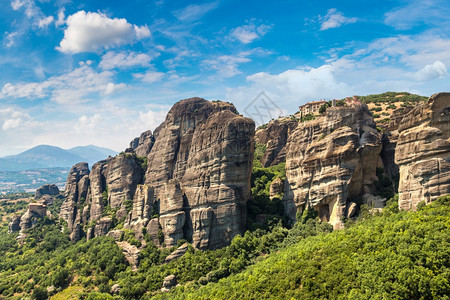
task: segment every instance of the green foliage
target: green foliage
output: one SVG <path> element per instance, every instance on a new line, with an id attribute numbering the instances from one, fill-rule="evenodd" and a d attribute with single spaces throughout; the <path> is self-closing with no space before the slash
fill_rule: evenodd
<path id="1" fill-rule="evenodd" d="M 309 113 L 310 114 L 307 114 L 301 118 L 301 122 L 303 122 L 313 120 L 315 119 L 315 116 L 313 114 Z"/>
<path id="2" fill-rule="evenodd" d="M 290 299 L 447 299 L 450 292 L 450 249 L 447 244 L 450 233 L 450 196 L 430 204 L 415 212 L 383 213 L 355 224 L 349 228 L 325 235 L 309 236 L 283 249 L 278 253 L 273 252 L 265 259 L 237 274 L 233 274 L 217 282 L 204 285 L 184 285 L 164 295 L 158 295 L 155 299 L 265 299 L 269 298 Z M 307 224 L 315 221 L 309 218 Z"/>
<path id="3" fill-rule="evenodd" d="M 266 145 L 258 143 L 255 143 L 254 157 L 254 161 L 253 163 L 254 167 L 262 167 L 261 163 L 261 159 L 262 159 L 265 153 L 266 149 Z"/>
<path id="4" fill-rule="evenodd" d="M 144 172 L 147 170 L 147 157 L 143 156 L 145 157 L 136 156 L 136 159 L 138 163 L 141 167 Z"/>
<path id="5" fill-rule="evenodd" d="M 284 180 L 286 176 L 285 169 L 285 163 L 280 163 L 280 164 L 266 168 L 254 167 L 253 169 L 251 183 L 251 197 L 247 203 L 247 228 L 250 230 L 254 230 L 257 228 L 263 228 L 267 230 L 270 226 L 277 224 L 281 221 L 286 225 L 287 221 L 283 215 L 284 209 L 280 198 L 276 198 L 270 199 L 270 186 L 273 180 L 277 178 Z"/>
<path id="6" fill-rule="evenodd" d="M 361 96 L 359 97 L 362 103 L 376 103 L 376 104 L 381 102 L 419 102 L 428 100 L 428 97 L 418 95 L 409 93 L 407 92 L 384 92 L 386 93 L 378 94 L 374 94 L 365 96 Z"/>
<path id="7" fill-rule="evenodd" d="M 40 300 L 44 300 L 48 299 L 48 293 L 46 289 L 41 287 L 36 287 L 33 292 L 33 299 Z"/>
<path id="8" fill-rule="evenodd" d="M 370 110 L 373 111 L 378 112 L 382 110 L 382 108 L 378 106 L 376 107 L 374 107 Z"/>
<path id="9" fill-rule="evenodd" d="M 398 186 L 398 181 L 394 184 L 392 180 L 391 180 L 386 176 L 384 174 L 384 169 L 382 168 L 377 168 L 376 170 L 376 174 L 378 178 L 378 179 L 374 184 L 375 195 L 378 195 L 382 197 L 382 198 L 389 199 L 393 197 L 395 192 L 397 192 Z M 395 178 L 394 181 L 399 179 Z"/>
<path id="10" fill-rule="evenodd" d="M 328 102 L 324 104 L 319 108 L 319 113 L 322 114 L 326 112 L 327 108 L 331 106 Z"/>

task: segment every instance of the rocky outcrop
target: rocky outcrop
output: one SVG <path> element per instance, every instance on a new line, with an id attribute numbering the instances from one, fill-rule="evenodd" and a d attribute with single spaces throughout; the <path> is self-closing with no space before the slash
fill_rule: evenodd
<path id="1" fill-rule="evenodd" d="M 25 236 L 24 232 L 28 229 L 32 228 L 40 218 L 41 219 L 47 216 L 47 217 L 51 218 L 50 214 L 47 210 L 47 206 L 41 203 L 37 203 L 31 202 L 33 203 L 29 203 L 28 207 L 25 213 L 21 216 L 17 216 L 13 217 L 13 218 L 9 224 L 9 233 L 20 231 L 21 233 L 18 238 L 22 240 Z"/>
<path id="2" fill-rule="evenodd" d="M 171 288 L 176 286 L 177 285 L 177 281 L 175 275 L 170 275 L 166 277 L 165 276 L 161 290 L 162 292 L 166 292 L 170 290 Z"/>
<path id="3" fill-rule="evenodd" d="M 143 181 L 143 171 L 135 156 L 130 154 L 120 154 L 108 161 L 108 164 L 106 172 L 106 182 L 108 194 L 108 204 L 113 209 L 120 208 L 123 203 L 128 200 L 133 200 L 137 185 Z"/>
<path id="4" fill-rule="evenodd" d="M 135 154 L 122 153 L 114 157 L 94 164 L 90 173 L 87 163 L 81 163 L 74 166 L 69 173 L 65 192 L 66 198 L 61 208 L 60 217 L 68 222 L 68 227 L 71 232 L 78 231 L 71 235 L 75 240 L 83 236 L 84 228 L 91 222 L 96 221 L 100 221 L 107 207 L 117 211 L 116 215 L 118 219 L 125 218 L 128 213 L 127 207 L 133 200 L 137 185 L 143 182 L 143 170 Z M 98 228 L 99 224 L 98 222 L 92 232 L 92 236 L 105 235 L 108 230 Z"/>
<path id="5" fill-rule="evenodd" d="M 125 258 L 131 267 L 133 271 L 137 271 L 138 270 L 139 260 L 139 255 L 140 251 L 136 246 L 132 245 L 125 241 L 123 241 L 117 243 L 120 248 L 121 248 Z"/>
<path id="6" fill-rule="evenodd" d="M 20 225 L 21 217 L 20 215 L 18 216 L 14 216 L 11 220 L 8 226 L 8 232 L 11 233 L 16 232 L 20 230 Z"/>
<path id="7" fill-rule="evenodd" d="M 285 161 L 286 157 L 286 146 L 288 139 L 289 134 L 296 128 L 298 124 L 298 120 L 292 119 L 281 119 L 272 121 L 264 128 L 258 130 L 255 135 L 255 140 L 257 143 L 265 145 L 266 149 L 264 154 L 260 161 L 263 167 L 267 167 L 278 164 Z"/>
<path id="8" fill-rule="evenodd" d="M 120 221 L 125 218 L 124 228 L 133 229 L 137 239 L 143 241 L 145 231 L 157 246 L 163 241 L 165 246 L 173 246 L 182 238 L 193 242 L 196 247 L 201 249 L 221 247 L 229 243 L 234 236 L 244 231 L 246 202 L 250 194 L 250 181 L 253 153 L 254 122 L 239 115 L 232 104 L 224 102 L 210 102 L 200 98 L 192 98 L 178 102 L 169 112 L 165 121 L 155 131 L 154 137 L 150 130 L 143 133 L 139 139 L 133 140 L 126 152 L 95 164 L 90 173 L 85 163 L 75 165 L 69 173 L 66 188 L 66 197 L 60 216 L 68 222 L 70 231 L 79 230 L 81 234 L 74 233 L 73 237 L 79 237 L 87 229 L 87 225 L 96 220 L 96 227 L 88 228 L 87 238 L 107 234 L 111 223 L 107 226 L 102 217 L 106 208 L 116 211 L 116 218 Z M 148 154 L 147 161 L 140 156 Z"/>
<path id="9" fill-rule="evenodd" d="M 417 106 L 406 115 L 401 121 L 398 127 L 399 134 L 395 157 L 395 161 L 400 167 L 399 202 L 399 208 L 407 210 L 412 209 L 416 209 L 418 203 L 422 201 L 429 203 L 436 199 L 442 195 L 450 194 L 450 93 L 441 93 L 431 96 L 427 103 Z"/>
<path id="10" fill-rule="evenodd" d="M 169 246 L 176 244 L 177 240 L 184 238 L 193 242 L 195 246 L 202 249 L 220 247 L 227 244 L 237 234 L 243 232 L 245 221 L 245 204 L 249 197 L 253 147 L 254 124 L 252 120 L 239 116 L 234 106 L 224 102 L 210 102 L 200 98 L 193 98 L 180 101 L 169 111 L 165 121 L 156 131 L 156 141 L 148 157 L 148 165 L 145 184 L 154 188 L 155 203 L 159 203 L 160 213 L 159 221 L 164 235 L 164 243 Z"/>
<path id="11" fill-rule="evenodd" d="M 67 222 L 69 231 L 71 231 L 80 223 L 81 217 L 78 207 L 81 202 L 87 197 L 88 189 L 87 183 L 89 179 L 89 169 L 87 163 L 82 162 L 77 164 L 71 168 L 68 175 L 65 188 L 65 196 L 66 198 L 61 207 L 60 214 L 60 218 Z"/>
<path id="12" fill-rule="evenodd" d="M 178 249 L 173 252 L 168 256 L 166 258 L 164 262 L 165 263 L 169 263 L 169 262 L 178 258 L 182 256 L 187 252 L 189 245 L 188 243 L 185 243 L 178 248 Z"/>
<path id="13" fill-rule="evenodd" d="M 130 142 L 130 146 L 129 147 L 135 151 L 136 155 L 142 157 L 146 157 L 150 152 L 152 148 L 155 141 L 155 139 L 150 130 L 148 130 L 141 134 L 140 137 L 137 137 Z"/>
<path id="14" fill-rule="evenodd" d="M 54 196 L 60 195 L 59 194 L 60 192 L 58 187 L 54 184 L 46 184 L 37 189 L 35 193 L 35 199 L 39 199 L 45 195 Z"/>
<path id="15" fill-rule="evenodd" d="M 333 224 L 335 228 L 339 228 L 343 225 L 341 221 L 346 215 L 346 211 L 351 208 L 350 199 L 371 192 L 371 185 L 376 179 L 376 168 L 383 165 L 379 155 L 382 147 L 381 134 L 377 132 L 373 119 L 366 105 L 356 105 L 351 107 L 334 107 L 327 109 L 325 115 L 314 120 L 301 123 L 289 137 L 287 149 L 286 169 L 287 181 L 283 200 L 286 213 L 294 220 L 297 212 L 301 212 L 304 207 L 311 207 L 318 211 L 320 218 Z"/>

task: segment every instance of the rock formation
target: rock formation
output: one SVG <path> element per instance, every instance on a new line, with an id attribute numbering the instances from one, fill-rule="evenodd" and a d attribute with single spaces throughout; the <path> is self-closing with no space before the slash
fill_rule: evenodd
<path id="1" fill-rule="evenodd" d="M 234 105 L 223 102 L 209 102 L 199 97 L 180 101 L 170 110 L 164 123 L 157 129 L 158 135 L 155 143 L 148 157 L 148 168 L 146 174 L 146 184 L 154 189 L 156 201 L 160 209 L 160 223 L 165 237 L 164 241 L 166 245 L 174 245 L 178 239 L 185 238 L 192 241 L 197 248 L 215 248 L 225 245 L 237 234 L 243 232 L 245 221 L 245 206 L 250 193 L 250 181 L 253 153 L 254 122 L 238 115 Z"/>
<path id="2" fill-rule="evenodd" d="M 371 192 L 370 186 L 376 178 L 376 168 L 383 165 L 379 155 L 382 147 L 381 134 L 377 132 L 373 119 L 367 106 L 363 104 L 350 107 L 334 107 L 327 109 L 324 116 L 300 124 L 289 137 L 287 149 L 286 168 L 287 181 L 283 200 L 285 207 L 285 212 L 292 218 L 306 206 L 314 208 L 319 214 L 320 218 L 329 222 L 339 229 L 342 225 L 341 219 L 346 216 L 346 212 L 350 207 L 350 199 Z"/>
<path id="3" fill-rule="evenodd" d="M 288 139 L 289 134 L 296 128 L 298 124 L 298 120 L 292 119 L 281 119 L 272 121 L 268 124 L 266 128 L 259 129 L 255 134 L 255 141 L 260 144 L 264 144 L 266 146 L 266 150 L 261 160 L 262 167 L 267 167 L 278 164 L 285 161 L 286 157 L 286 146 Z"/>
<path id="4" fill-rule="evenodd" d="M 60 192 L 58 187 L 54 184 L 46 184 L 37 189 L 35 193 L 35 199 L 39 199 L 43 197 L 45 195 L 55 196 L 59 195 Z"/>
<path id="5" fill-rule="evenodd" d="M 399 202 L 399 208 L 408 210 L 411 209 L 416 209 L 418 203 L 422 201 L 429 203 L 442 195 L 450 194 L 450 93 L 440 93 L 431 96 L 427 103 L 423 103 L 412 110 L 401 120 L 398 126 L 399 134 L 395 156 L 395 161 L 400 167 Z"/>
<path id="6" fill-rule="evenodd" d="M 146 157 L 150 152 L 152 148 L 155 141 L 155 139 L 150 130 L 148 130 L 141 134 L 140 137 L 137 137 L 130 142 L 130 148 L 134 150 L 137 156 L 144 157 Z"/>
<path id="7" fill-rule="evenodd" d="M 75 232 L 79 228 L 87 233 L 88 238 L 106 234 L 112 224 L 103 219 L 107 208 L 116 212 L 115 216 L 119 221 L 125 217 L 125 228 L 133 229 L 138 239 L 143 240 L 143 229 L 158 246 L 163 236 L 165 246 L 173 246 L 179 240 L 184 238 L 193 242 L 196 247 L 201 249 L 222 247 L 227 244 L 236 235 L 244 231 L 246 208 L 246 202 L 250 195 L 250 182 L 253 152 L 254 122 L 239 115 L 232 104 L 224 102 L 210 102 L 200 98 L 191 98 L 179 102 L 172 107 L 165 120 L 155 131 L 154 136 L 149 130 L 130 143 L 130 149 L 113 158 L 96 163 L 90 173 L 85 163 L 80 163 L 73 167 L 69 174 L 66 186 L 66 199 L 61 210 L 60 217 L 67 221 L 74 238 L 80 236 Z M 88 228 L 87 224 L 97 221 L 94 227 Z M 147 164 L 140 156 L 147 155 Z"/>
<path id="8" fill-rule="evenodd" d="M 20 235 L 16 238 L 20 240 L 25 239 L 25 231 L 33 227 L 39 219 L 41 219 L 47 216 L 47 217 L 51 218 L 51 214 L 47 210 L 47 206 L 41 203 L 32 202 L 28 204 L 27 211 L 21 216 L 15 216 L 11 221 L 8 228 L 10 233 L 20 231 Z"/>

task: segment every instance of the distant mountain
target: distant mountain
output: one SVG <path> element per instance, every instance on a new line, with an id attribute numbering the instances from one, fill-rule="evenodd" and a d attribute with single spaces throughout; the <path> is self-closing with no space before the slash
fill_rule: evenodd
<path id="1" fill-rule="evenodd" d="M 15 171 L 61 167 L 70 167 L 79 162 L 87 162 L 91 165 L 98 161 L 106 158 L 110 155 L 113 156 L 118 153 L 110 149 L 99 147 L 92 145 L 75 147 L 67 150 L 58 147 L 47 145 L 40 145 L 16 155 L 7 156 L 0 159 L 0 171 Z"/>

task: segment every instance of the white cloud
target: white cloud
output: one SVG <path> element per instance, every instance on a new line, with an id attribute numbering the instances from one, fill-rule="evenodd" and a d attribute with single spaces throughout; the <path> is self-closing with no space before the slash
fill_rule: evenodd
<path id="1" fill-rule="evenodd" d="M 82 63 L 79 67 L 68 73 L 58 76 L 54 76 L 40 83 L 20 83 L 14 84 L 8 83 L 4 85 L 0 93 L 0 99 L 8 97 L 13 98 L 41 98 L 48 97 L 52 100 L 62 104 L 72 104 L 88 100 L 92 93 L 111 93 L 115 91 L 119 88 L 123 88 L 125 85 L 117 84 L 111 86 L 114 73 L 110 71 L 97 72 L 87 63 Z"/>
<path id="2" fill-rule="evenodd" d="M 164 77 L 165 73 L 154 71 L 148 71 L 145 73 L 141 73 L 133 74 L 134 77 L 139 79 L 144 82 L 148 83 L 152 83 L 160 81 L 163 77 Z"/>
<path id="3" fill-rule="evenodd" d="M 436 61 L 432 64 L 429 64 L 414 74 L 413 77 L 414 78 L 420 81 L 427 81 L 436 79 L 444 77 L 447 73 L 447 69 L 444 63 L 440 61 Z"/>
<path id="4" fill-rule="evenodd" d="M 153 58 L 147 54 L 130 51 L 129 52 L 125 51 L 113 52 L 115 51 L 110 51 L 103 55 L 101 62 L 99 64 L 102 69 L 110 70 L 109 69 L 119 68 L 123 69 L 133 67 L 146 67 L 150 66 L 150 62 Z"/>
<path id="5" fill-rule="evenodd" d="M 209 69 L 215 70 L 221 76 L 227 78 L 232 77 L 238 74 L 242 73 L 238 68 L 239 64 L 246 63 L 252 61 L 247 56 L 250 54 L 243 52 L 236 56 L 226 55 L 219 56 L 213 59 L 205 60 L 204 59 L 203 64 Z"/>
<path id="6" fill-rule="evenodd" d="M 319 17 L 319 20 L 321 24 L 320 30 L 326 30 L 328 29 L 341 27 L 342 25 L 347 24 L 355 23 L 357 20 L 357 18 L 348 18 L 344 16 L 342 12 L 337 11 L 337 9 L 333 8 L 332 8 L 327 11 L 327 14 L 323 17 Z"/>
<path id="7" fill-rule="evenodd" d="M 260 48 L 256 48 L 249 51 L 242 51 L 235 55 L 223 55 L 214 57 L 210 59 L 203 60 L 202 64 L 208 69 L 217 71 L 219 76 L 225 78 L 229 78 L 242 73 L 238 68 L 240 64 L 247 63 L 252 60 L 248 57 L 256 55 L 259 56 L 264 56 L 272 53 L 268 51 Z"/>
<path id="8" fill-rule="evenodd" d="M 115 92 L 122 90 L 126 88 L 126 84 L 123 83 L 115 84 L 111 82 L 106 86 L 106 88 L 104 92 L 105 95 L 109 95 L 114 93 Z"/>
<path id="9" fill-rule="evenodd" d="M 255 40 L 260 38 L 266 34 L 271 28 L 271 26 L 265 25 L 256 25 L 252 23 L 245 25 L 232 29 L 229 36 L 240 41 L 241 43 L 246 44 L 253 42 Z"/>
<path id="10" fill-rule="evenodd" d="M 236 89 L 229 89 L 227 92 L 227 98 L 238 102 L 241 108 L 246 105 L 261 92 L 265 92 L 275 103 L 279 103 L 283 108 L 294 109 L 299 105 L 309 101 L 326 98 L 342 97 L 352 93 L 350 87 L 345 83 L 338 80 L 335 75 L 335 66 L 331 65 L 323 65 L 317 68 L 309 68 L 288 70 L 278 74 L 271 74 L 264 72 L 254 74 L 247 77 L 248 86 L 243 86 Z"/>
<path id="11" fill-rule="evenodd" d="M 447 0 L 411 0 L 407 1 L 403 1 L 404 5 L 394 8 L 385 14 L 385 23 L 388 25 L 400 30 L 407 30 L 423 23 L 437 25 L 441 28 L 445 24 L 449 25 L 450 6 L 449 8 Z"/>
<path id="12" fill-rule="evenodd" d="M 55 22 L 56 27 L 57 26 L 61 26 L 61 25 L 65 24 L 66 20 L 65 22 L 65 9 L 63 8 L 58 11 L 58 18 Z"/>
<path id="13" fill-rule="evenodd" d="M 15 38 L 18 34 L 18 32 L 13 32 L 11 33 L 6 33 L 6 35 L 3 41 L 3 45 L 8 48 L 14 45 L 15 43 Z"/>
<path id="14" fill-rule="evenodd" d="M 36 6 L 34 1 L 32 0 L 15 0 L 11 1 L 11 6 L 15 11 L 23 9 L 25 13 L 25 14 L 28 18 L 32 18 L 37 16 L 41 14 L 41 13 L 40 9 Z"/>
<path id="15" fill-rule="evenodd" d="M 49 16 L 44 18 L 43 18 L 39 20 L 38 25 L 39 28 L 45 28 L 49 26 L 47 25 L 50 25 L 54 20 L 53 16 Z"/>
<path id="16" fill-rule="evenodd" d="M 6 131 L 12 130 L 18 128 L 28 130 L 30 126 L 34 126 L 38 123 L 32 119 L 28 113 L 23 112 L 11 107 L 9 107 L 4 109 L 0 109 L 0 120 L 3 120 L 2 129 Z"/>
<path id="17" fill-rule="evenodd" d="M 182 9 L 178 10 L 173 13 L 175 17 L 179 19 L 181 21 L 195 21 L 201 18 L 207 13 L 212 10 L 218 7 L 219 3 L 219 1 L 214 1 L 216 2 L 207 3 L 199 5 L 195 4 L 192 4 Z"/>
<path id="18" fill-rule="evenodd" d="M 57 49 L 62 52 L 66 53 L 97 52 L 103 49 L 108 49 L 119 46 L 132 43 L 136 40 L 139 40 L 150 36 L 150 32 L 147 26 L 143 26 L 139 27 L 128 23 L 126 19 L 113 18 L 115 19 L 108 18 L 105 14 L 81 11 L 78 12 L 68 17 L 66 21 L 68 26 L 64 33 L 64 37 Z"/>
<path id="19" fill-rule="evenodd" d="M 95 114 L 91 116 L 84 115 L 80 116 L 77 123 L 74 125 L 74 129 L 77 134 L 86 134 L 89 132 L 91 132 L 97 128 L 102 121 L 103 119 L 101 115 L 99 114 Z"/>

